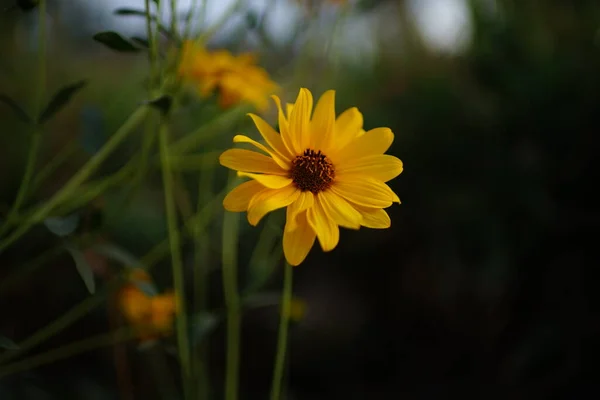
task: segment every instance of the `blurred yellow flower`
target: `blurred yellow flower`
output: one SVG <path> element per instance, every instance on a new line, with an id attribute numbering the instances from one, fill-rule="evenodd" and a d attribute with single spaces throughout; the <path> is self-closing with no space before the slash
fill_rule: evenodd
<path id="1" fill-rule="evenodd" d="M 143 341 L 154 339 L 163 335 L 167 335 L 171 333 L 174 319 L 177 311 L 176 298 L 172 292 L 168 292 L 154 296 L 150 296 L 140 290 L 134 282 L 140 283 L 147 282 L 151 282 L 149 276 L 142 270 L 136 269 L 131 272 L 129 278 L 132 283 L 127 284 L 121 288 L 118 294 L 118 303 L 121 312 L 130 325 L 134 327 Z"/>
<path id="2" fill-rule="evenodd" d="M 290 305 L 289 314 L 288 316 L 292 321 L 297 322 L 301 321 L 305 317 L 307 310 L 307 305 L 305 301 L 299 298 L 292 298 Z"/>
<path id="3" fill-rule="evenodd" d="M 277 84 L 270 80 L 268 73 L 262 68 L 256 65 L 254 56 L 248 53 L 235 56 L 225 50 L 210 51 L 190 41 L 186 41 L 183 45 L 182 59 L 179 70 L 180 76 L 196 85 L 201 95 L 205 97 L 210 95 L 214 92 L 218 93 L 219 103 L 224 109 L 245 102 L 249 103 L 261 111 L 265 111 L 268 107 L 268 97 L 279 89 Z"/>
<path id="4" fill-rule="evenodd" d="M 257 115 L 249 114 L 266 143 L 266 146 L 243 135 L 234 136 L 233 143 L 251 143 L 267 155 L 244 149 L 229 149 L 220 156 L 220 163 L 224 166 L 238 171 L 238 175 L 252 179 L 231 190 L 222 203 L 226 210 L 237 212 L 247 211 L 248 222 L 254 226 L 268 213 L 279 208 L 287 207 L 286 223 L 283 236 L 283 248 L 286 259 L 292 265 L 298 265 L 304 260 L 317 238 L 324 252 L 333 250 L 339 242 L 339 227 L 358 229 L 362 226 L 372 228 L 388 228 L 391 224 L 389 216 L 383 209 L 401 201 L 386 183 L 397 176 L 403 171 L 403 163 L 396 157 L 384 154 L 393 142 L 394 136 L 390 128 L 376 128 L 366 132 L 363 129 L 363 117 L 357 108 L 350 108 L 336 118 L 335 109 L 335 92 L 331 90 L 324 93 L 317 103 L 313 114 L 313 98 L 310 91 L 302 88 L 294 105 L 288 104 L 284 114 L 278 96 L 273 96 L 279 110 L 279 133 Z"/>

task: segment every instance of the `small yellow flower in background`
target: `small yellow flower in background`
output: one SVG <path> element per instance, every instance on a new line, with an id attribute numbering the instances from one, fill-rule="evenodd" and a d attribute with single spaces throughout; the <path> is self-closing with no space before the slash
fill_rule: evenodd
<path id="1" fill-rule="evenodd" d="M 247 211 L 248 222 L 255 227 L 267 213 L 287 206 L 286 223 L 283 236 L 283 247 L 286 260 L 292 265 L 297 266 L 304 260 L 317 238 L 323 251 L 331 251 L 337 246 L 339 239 L 339 226 L 358 230 L 362 226 L 372 228 L 388 228 L 391 224 L 390 218 L 384 209 L 401 200 L 385 182 L 397 177 L 403 170 L 403 163 L 396 157 L 384 154 L 392 144 L 394 136 L 390 128 L 377 128 L 364 132 L 363 117 L 357 108 L 350 108 L 335 118 L 335 92 L 331 90 L 324 93 L 317 103 L 313 112 L 313 98 L 310 91 L 302 88 L 294 105 L 288 105 L 285 114 L 278 96 L 273 96 L 279 110 L 279 133 L 258 115 L 250 114 L 266 145 L 257 142 L 244 135 L 234 136 L 233 143 L 251 143 L 265 154 L 243 149 L 229 149 L 220 156 L 220 163 L 224 166 L 238 171 L 238 175 L 252 179 L 231 190 L 222 203 L 226 210 L 237 212 Z"/>
<path id="2" fill-rule="evenodd" d="M 245 102 L 250 103 L 260 111 L 265 111 L 269 104 L 269 96 L 278 90 L 277 84 L 270 80 L 268 73 L 262 68 L 256 65 L 255 57 L 248 53 L 235 56 L 225 50 L 210 51 L 190 41 L 186 41 L 183 45 L 182 59 L 179 70 L 180 76 L 196 85 L 201 95 L 207 97 L 217 91 L 220 107 L 227 108 Z"/>
<path id="3" fill-rule="evenodd" d="M 154 339 L 160 336 L 170 334 L 172 330 L 174 318 L 177 311 L 176 298 L 172 292 L 168 292 L 154 296 L 149 296 L 141 290 L 133 283 L 128 283 L 119 290 L 118 299 L 119 305 L 121 312 L 130 325 L 134 327 L 143 341 Z M 137 268 L 131 272 L 129 278 L 130 282 L 150 282 L 150 278 L 146 272 Z"/>
<path id="4" fill-rule="evenodd" d="M 305 317 L 307 310 L 307 305 L 305 301 L 300 298 L 293 297 L 290 304 L 289 314 L 288 316 L 291 321 L 297 322 L 301 321 Z"/>

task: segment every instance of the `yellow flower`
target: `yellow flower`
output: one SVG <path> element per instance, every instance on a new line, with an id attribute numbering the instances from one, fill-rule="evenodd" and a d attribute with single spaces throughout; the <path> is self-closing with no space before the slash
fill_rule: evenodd
<path id="1" fill-rule="evenodd" d="M 173 293 L 169 292 L 154 296 L 149 296 L 141 290 L 134 283 L 129 283 L 122 287 L 118 294 L 118 302 L 121 312 L 130 325 L 135 328 L 139 336 L 143 341 L 154 339 L 162 335 L 169 334 L 172 330 L 174 318 L 177 311 L 176 299 Z M 150 278 L 144 271 L 136 269 L 130 273 L 130 280 L 134 282 L 150 282 Z"/>
<path id="2" fill-rule="evenodd" d="M 317 103 L 313 113 L 313 97 L 309 90 L 301 89 L 294 105 L 287 104 L 287 113 L 283 112 L 279 98 L 273 96 L 279 110 L 279 133 L 260 117 L 250 114 L 266 145 L 257 142 L 244 135 L 238 135 L 232 140 L 236 143 L 251 143 L 267 155 L 243 149 L 229 149 L 220 156 L 220 163 L 224 166 L 238 171 L 238 176 L 252 178 L 231 191 L 222 202 L 226 210 L 237 212 L 247 211 L 248 222 L 255 227 L 264 215 L 276 209 L 287 207 L 286 222 L 283 237 L 283 248 L 286 259 L 292 265 L 298 265 L 304 260 L 317 238 L 324 252 L 333 250 L 339 242 L 339 226 L 358 230 L 360 226 L 372 228 L 388 228 L 391 224 L 388 214 L 383 209 L 401 201 L 385 182 L 397 177 L 403 170 L 403 164 L 398 158 L 385 154 L 395 137 L 389 128 L 378 128 L 365 132 L 363 128 L 363 117 L 357 108 L 350 108 L 336 118 L 335 109 L 335 92 L 331 90 L 324 93 Z"/>
<path id="3" fill-rule="evenodd" d="M 219 95 L 219 103 L 224 109 L 245 102 L 253 105 L 262 112 L 268 108 L 268 97 L 279 89 L 277 84 L 270 80 L 268 73 L 262 68 L 256 65 L 255 59 L 252 54 L 243 54 L 235 56 L 225 50 L 210 51 L 190 41 L 186 41 L 183 45 L 182 59 L 179 70 L 180 76 L 194 83 L 202 96 L 206 97 L 217 91 Z"/>

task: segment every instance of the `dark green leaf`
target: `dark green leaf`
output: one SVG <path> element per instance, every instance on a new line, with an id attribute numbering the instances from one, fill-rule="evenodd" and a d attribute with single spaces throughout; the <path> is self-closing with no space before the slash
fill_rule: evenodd
<path id="1" fill-rule="evenodd" d="M 18 350 L 19 346 L 10 339 L 4 336 L 0 336 L 0 348 L 8 350 Z"/>
<path id="2" fill-rule="evenodd" d="M 158 295 L 158 291 L 156 287 L 151 283 L 150 282 L 138 281 L 134 281 L 133 284 L 141 291 L 148 296 L 151 297 Z"/>
<path id="3" fill-rule="evenodd" d="M 149 43 L 147 39 L 140 37 L 132 37 L 131 40 L 135 43 L 141 47 L 145 48 L 149 48 Z"/>
<path id="4" fill-rule="evenodd" d="M 95 281 L 92 269 L 85 258 L 83 253 L 80 250 L 69 244 L 65 246 L 66 250 L 70 253 L 75 262 L 76 269 L 84 282 L 88 290 L 92 295 L 95 291 Z"/>
<path id="5" fill-rule="evenodd" d="M 58 112 L 69 102 L 73 95 L 83 88 L 87 83 L 85 80 L 83 80 L 67 86 L 62 88 L 57 92 L 54 95 L 44 110 L 38 118 L 38 123 L 42 124 L 48 120 Z"/>
<path id="6" fill-rule="evenodd" d="M 141 268 L 141 264 L 137 258 L 125 250 L 116 245 L 108 243 L 93 246 L 93 250 L 99 254 L 101 254 L 114 261 L 121 263 L 124 267 L 131 268 Z"/>
<path id="7" fill-rule="evenodd" d="M 172 103 L 172 97 L 168 95 L 164 95 L 152 100 L 151 100 L 146 103 L 155 107 L 159 110 L 164 114 L 168 113 L 171 107 Z"/>
<path id="8" fill-rule="evenodd" d="M 103 44 L 113 50 L 121 52 L 138 52 L 140 49 L 135 46 L 129 41 L 116 32 L 110 31 L 100 32 L 93 36 L 93 39 Z"/>
<path id="9" fill-rule="evenodd" d="M 63 237 L 67 236 L 74 232 L 77 228 L 80 222 L 80 218 L 78 214 L 73 214 L 63 217 L 49 217 L 44 220 L 44 224 L 48 229 L 49 231 L 58 236 Z"/>
<path id="10" fill-rule="evenodd" d="M 24 122 L 30 122 L 32 121 L 28 114 L 13 100 L 8 96 L 3 94 L 0 94 L 0 102 L 4 103 L 11 108 L 18 118 L 22 120 Z"/>
<path id="11" fill-rule="evenodd" d="M 120 8 L 113 12 L 117 15 L 130 16 L 128 15 L 142 16 L 146 17 L 146 13 L 145 11 L 140 9 L 124 8 Z"/>
<path id="12" fill-rule="evenodd" d="M 217 315 L 212 313 L 204 312 L 200 313 L 192 316 L 190 320 L 190 337 L 192 345 L 197 345 L 209 334 L 217 327 L 219 322 L 221 318 Z"/>
<path id="13" fill-rule="evenodd" d="M 255 29 L 258 25 L 259 21 L 259 17 L 256 12 L 252 11 L 248 11 L 245 16 L 246 24 L 249 29 Z"/>

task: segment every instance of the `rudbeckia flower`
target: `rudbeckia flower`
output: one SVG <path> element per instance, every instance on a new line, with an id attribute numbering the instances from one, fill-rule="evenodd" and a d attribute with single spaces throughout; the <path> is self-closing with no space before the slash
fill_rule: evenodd
<path id="1" fill-rule="evenodd" d="M 232 190 L 225 198 L 223 203 L 225 210 L 237 212 L 247 211 L 248 222 L 255 227 L 266 213 L 287 206 L 283 242 L 284 256 L 294 267 L 303 261 L 317 238 L 324 252 L 333 250 L 339 242 L 339 227 L 358 229 L 362 226 L 372 228 L 388 228 L 392 222 L 384 209 L 401 201 L 386 183 L 403 172 L 403 164 L 397 157 L 384 154 L 393 142 L 394 135 L 389 128 L 377 128 L 364 132 L 363 117 L 357 108 L 350 108 L 336 118 L 335 109 L 335 92 L 331 90 L 324 93 L 313 110 L 313 97 L 310 91 L 302 88 L 294 104 L 288 104 L 284 113 L 279 97 L 272 96 L 278 107 L 279 133 L 257 115 L 249 114 L 266 143 L 262 144 L 242 135 L 234 136 L 233 143 L 250 143 L 263 153 L 242 149 L 229 149 L 220 156 L 220 164 L 238 172 L 238 176 L 251 178 Z"/>
<path id="2" fill-rule="evenodd" d="M 253 105 L 260 111 L 265 111 L 268 107 L 268 97 L 278 89 L 277 84 L 270 79 L 268 73 L 262 68 L 256 65 L 255 57 L 248 53 L 236 56 L 225 50 L 210 51 L 190 41 L 183 43 L 182 57 L 179 69 L 179 75 L 196 86 L 201 96 L 206 97 L 217 93 L 220 106 L 226 108 L 245 102 Z"/>

